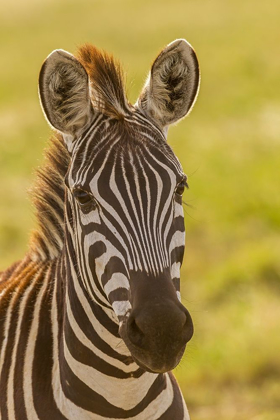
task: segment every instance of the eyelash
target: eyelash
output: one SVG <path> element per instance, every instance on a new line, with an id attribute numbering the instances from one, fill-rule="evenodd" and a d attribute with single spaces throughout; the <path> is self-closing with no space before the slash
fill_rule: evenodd
<path id="1" fill-rule="evenodd" d="M 175 192 L 177 195 L 182 197 L 182 196 L 184 192 L 185 188 L 189 188 L 187 181 L 187 180 L 185 177 L 181 182 L 177 184 L 175 191 Z"/>

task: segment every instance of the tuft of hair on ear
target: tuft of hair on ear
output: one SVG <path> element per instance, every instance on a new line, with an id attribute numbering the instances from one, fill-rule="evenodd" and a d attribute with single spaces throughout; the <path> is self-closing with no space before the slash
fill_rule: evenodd
<path id="1" fill-rule="evenodd" d="M 130 106 L 127 100 L 124 84 L 124 74 L 119 62 L 114 59 L 113 56 L 89 44 L 86 44 L 78 49 L 77 58 L 86 70 L 90 78 L 91 94 L 91 98 L 94 108 L 111 117 L 119 120 L 123 120 L 125 116 L 131 114 Z"/>
<path id="2" fill-rule="evenodd" d="M 67 52 L 63 50 L 54 50 L 47 58 L 42 66 L 39 77 L 39 93 L 42 107 L 47 120 L 54 128 L 65 134 L 69 134 L 75 136 L 79 134 L 91 120 L 92 116 L 92 105 L 89 96 L 88 75 L 77 59 Z"/>
<path id="3" fill-rule="evenodd" d="M 199 87 L 200 76 L 198 60 L 194 51 L 190 44 L 185 39 L 179 39 L 174 41 L 165 47 L 153 62 L 149 76 L 137 103 L 137 106 L 141 108 L 144 113 L 151 118 L 163 128 L 178 121 L 186 116 L 191 110 L 195 102 L 198 93 Z"/>
<path id="4" fill-rule="evenodd" d="M 161 111 L 165 110 L 165 109 L 171 113 L 173 113 L 176 107 L 182 107 L 184 98 L 184 80 L 188 73 L 188 68 L 184 64 L 179 54 L 177 55 L 172 55 L 165 60 L 163 64 L 161 69 L 155 69 L 154 74 L 157 83 L 154 83 L 154 95 L 160 97 L 163 104 Z M 153 67 L 152 70 L 153 73 Z"/>

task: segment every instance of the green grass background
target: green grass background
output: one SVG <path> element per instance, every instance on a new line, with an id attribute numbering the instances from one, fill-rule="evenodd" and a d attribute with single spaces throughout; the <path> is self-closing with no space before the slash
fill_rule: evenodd
<path id="1" fill-rule="evenodd" d="M 90 42 L 115 54 L 126 67 L 129 95 L 132 102 L 136 99 L 153 59 L 163 46 L 175 39 L 184 37 L 195 46 L 201 66 L 202 80 L 199 98 L 190 116 L 169 132 L 169 140 L 189 177 L 190 190 L 184 196 L 187 234 L 185 259 L 182 271 L 182 299 L 192 314 L 195 325 L 195 335 L 176 374 L 181 386 L 193 420 L 280 420 L 280 198 L 280 101 L 279 97 L 280 53 L 280 32 L 279 27 L 280 3 L 276 1 L 236 0 L 232 2 L 221 0 L 130 1 L 126 0 L 79 1 L 53 0 L 1 0 L 0 8 L 0 270 L 24 255 L 30 230 L 35 225 L 27 192 L 33 181 L 35 168 L 40 164 L 50 131 L 41 112 L 37 95 L 37 78 L 42 61 L 55 47 L 74 52 L 81 43 Z"/>

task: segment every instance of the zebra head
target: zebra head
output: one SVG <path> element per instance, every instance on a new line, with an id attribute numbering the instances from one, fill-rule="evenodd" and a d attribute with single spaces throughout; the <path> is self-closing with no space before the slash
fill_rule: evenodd
<path id="1" fill-rule="evenodd" d="M 154 62 L 146 83 L 136 104 L 132 106 L 126 99 L 120 67 L 111 56 L 88 45 L 81 48 L 77 58 L 62 50 L 57 50 L 50 54 L 42 66 L 39 83 L 41 103 L 46 117 L 52 127 L 61 132 L 70 155 L 70 164 L 65 181 L 66 185 L 65 223 L 66 235 L 65 251 L 72 262 L 72 269 L 91 300 L 111 314 L 119 326 L 119 333 L 135 361 L 146 370 L 154 372 L 165 372 L 175 367 L 181 358 L 187 342 L 191 339 L 193 332 L 192 320 L 187 310 L 180 302 L 179 281 L 184 249 L 184 223 L 182 205 L 182 195 L 187 182 L 181 165 L 166 141 L 168 126 L 187 115 L 195 102 L 199 86 L 199 69 L 196 56 L 191 46 L 181 38 L 169 44 L 158 56 Z"/>

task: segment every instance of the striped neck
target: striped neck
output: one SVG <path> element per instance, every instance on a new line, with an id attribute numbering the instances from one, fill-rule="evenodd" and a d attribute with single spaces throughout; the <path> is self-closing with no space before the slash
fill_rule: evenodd
<path id="1" fill-rule="evenodd" d="M 155 374 L 146 372 L 139 368 L 133 361 L 128 350 L 118 334 L 118 326 L 109 310 L 89 300 L 77 273 L 74 269 L 74 261 L 63 255 L 56 267 L 56 278 L 52 306 L 53 328 L 53 357 L 54 361 L 53 370 L 53 380 L 54 394 L 57 406 L 67 418 L 83 418 L 88 411 L 89 418 L 98 419 L 111 418 L 112 414 L 117 418 L 148 418 L 157 410 L 164 412 L 172 402 L 173 396 L 173 387 L 168 374 Z M 147 417 L 142 412 L 146 409 Z"/>

